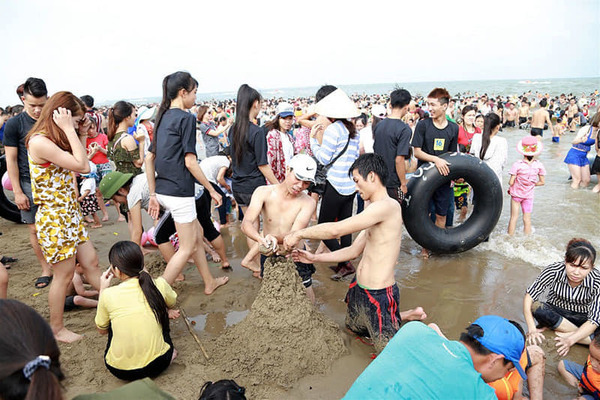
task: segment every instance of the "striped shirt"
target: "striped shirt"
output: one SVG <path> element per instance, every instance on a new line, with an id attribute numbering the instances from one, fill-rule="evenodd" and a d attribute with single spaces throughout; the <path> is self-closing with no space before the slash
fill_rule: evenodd
<path id="1" fill-rule="evenodd" d="M 350 167 L 359 155 L 359 134 L 357 133 L 355 137 L 350 139 L 347 150 L 333 164 L 328 171 L 327 176 L 327 180 L 340 195 L 352 195 L 356 190 L 355 184 L 348 174 Z M 321 164 L 326 165 L 332 161 L 344 148 L 348 140 L 349 132 L 341 121 L 338 121 L 328 126 L 323 135 L 323 142 L 321 146 L 315 138 L 310 139 L 311 149 L 315 157 Z"/>
<path id="2" fill-rule="evenodd" d="M 533 283 L 529 287 L 526 292 L 532 297 L 535 302 L 547 289 L 548 291 L 546 302 L 552 305 L 574 312 L 586 314 L 589 321 L 593 322 L 595 325 L 600 326 L 600 273 L 594 267 L 582 282 L 574 288 L 569 285 L 566 273 L 566 267 L 564 262 L 557 262 L 546 267 Z"/>

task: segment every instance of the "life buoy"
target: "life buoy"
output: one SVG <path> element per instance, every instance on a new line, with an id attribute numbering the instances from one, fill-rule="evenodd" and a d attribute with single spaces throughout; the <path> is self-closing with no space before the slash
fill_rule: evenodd
<path id="1" fill-rule="evenodd" d="M 4 188 L 0 188 L 0 217 L 2 217 L 13 222 L 22 223 L 21 218 L 20 212 L 18 208 L 6 195 L 3 189 Z M 4 175 L 7 170 L 6 164 L 5 155 L 0 156 L 0 177 Z"/>
<path id="2" fill-rule="evenodd" d="M 502 187 L 496 175 L 487 164 L 473 156 L 460 153 L 446 153 L 440 157 L 449 162 L 450 172 L 448 176 L 442 176 L 438 171 L 434 163 L 428 163 L 421 166 L 409 181 L 407 186 L 408 190 L 403 207 L 403 216 L 405 227 L 412 238 L 420 245 L 435 253 L 457 253 L 469 250 L 488 238 L 498 221 L 502 210 Z M 448 185 L 450 181 L 462 177 L 473 188 L 473 211 L 469 218 L 462 224 L 456 227 L 443 229 L 436 226 L 429 217 L 429 204 L 435 190 L 442 185 Z"/>

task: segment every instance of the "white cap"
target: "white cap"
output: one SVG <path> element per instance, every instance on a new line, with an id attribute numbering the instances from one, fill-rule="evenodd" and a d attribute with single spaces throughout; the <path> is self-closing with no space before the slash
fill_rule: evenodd
<path id="1" fill-rule="evenodd" d="M 305 154 L 298 154 L 291 159 L 288 164 L 288 167 L 292 169 L 297 179 L 304 181 L 308 181 L 314 183 L 317 168 L 317 164 L 315 160 L 311 157 Z"/>
<path id="2" fill-rule="evenodd" d="M 277 115 L 280 115 L 280 117 L 284 118 L 295 115 L 294 114 L 294 109 L 292 105 L 286 102 L 281 102 L 283 103 L 279 103 L 276 110 L 277 110 Z"/>
<path id="3" fill-rule="evenodd" d="M 372 106 L 371 110 L 371 114 L 379 118 L 386 118 L 387 112 L 386 108 L 382 105 L 378 104 L 376 104 Z"/>

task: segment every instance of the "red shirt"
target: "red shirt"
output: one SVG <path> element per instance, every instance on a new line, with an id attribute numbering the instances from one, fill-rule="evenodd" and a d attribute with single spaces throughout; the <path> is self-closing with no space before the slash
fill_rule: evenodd
<path id="1" fill-rule="evenodd" d="M 108 140 L 106 134 L 100 133 L 94 138 L 87 137 L 86 142 L 86 147 L 89 152 L 91 143 L 96 143 L 102 148 L 106 151 L 108 144 Z M 109 161 L 106 155 L 100 151 L 97 151 L 91 160 L 95 165 L 108 163 Z"/>
<path id="2" fill-rule="evenodd" d="M 481 133 L 481 132 L 480 128 L 476 127 L 473 128 L 475 129 L 474 133 L 470 133 L 465 130 L 463 126 L 459 124 L 458 143 L 459 144 L 461 144 L 465 146 L 470 146 L 472 139 L 475 134 L 477 134 Z"/>

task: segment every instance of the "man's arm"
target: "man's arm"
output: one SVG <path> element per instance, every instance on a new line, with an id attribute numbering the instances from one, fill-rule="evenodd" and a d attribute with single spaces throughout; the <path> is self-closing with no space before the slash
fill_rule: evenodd
<path id="1" fill-rule="evenodd" d="M 309 225 L 310 220 L 316 208 L 316 202 L 311 198 L 307 196 L 307 198 L 303 199 L 303 206 L 300 212 L 297 216 L 291 228 L 291 232 L 305 228 Z"/>
<path id="2" fill-rule="evenodd" d="M 389 214 L 389 203 L 379 202 L 374 202 L 361 213 L 341 221 L 336 222 L 319 224 L 314 226 L 290 233 L 284 239 L 284 245 L 287 250 L 293 249 L 300 240 L 305 239 L 332 239 L 363 230 L 373 226 L 387 218 Z"/>
<path id="3" fill-rule="evenodd" d="M 399 179 L 401 184 L 401 188 L 402 192 L 406 194 L 407 192 L 407 184 L 405 168 L 405 157 L 403 156 L 396 156 L 395 161 L 395 165 L 396 173 Z"/>
<path id="4" fill-rule="evenodd" d="M 217 207 L 222 204 L 222 196 L 215 190 L 206 177 L 199 166 L 196 154 L 192 153 L 186 153 L 184 160 L 185 165 L 192 175 L 210 194 L 210 195 L 215 202 Z"/>
<path id="5" fill-rule="evenodd" d="M 18 147 L 9 146 L 5 146 L 6 161 L 9 178 L 13 187 L 13 191 L 15 198 L 15 202 L 19 210 L 29 210 L 31 206 L 27 197 L 24 193 L 21 187 L 20 182 L 18 163 Z"/>
<path id="6" fill-rule="evenodd" d="M 292 257 L 295 262 L 300 262 L 309 264 L 314 263 L 329 263 L 350 261 L 361 255 L 364 250 L 366 243 L 366 235 L 365 231 L 362 231 L 353 242 L 351 246 L 337 250 L 337 251 L 315 254 L 309 252 L 305 250 L 301 250 L 297 249 L 292 252 Z"/>
<path id="7" fill-rule="evenodd" d="M 419 147 L 414 147 L 414 153 L 416 158 L 422 161 L 429 162 L 433 162 L 441 175 L 446 176 L 449 174 L 449 163 L 445 160 L 437 156 L 426 153 Z"/>
<path id="8" fill-rule="evenodd" d="M 251 198 L 250 204 L 245 212 L 241 227 L 242 232 L 249 238 L 270 248 L 270 244 L 258 230 L 256 226 L 263 208 L 265 197 L 270 189 L 266 186 L 261 186 L 255 190 Z"/>

